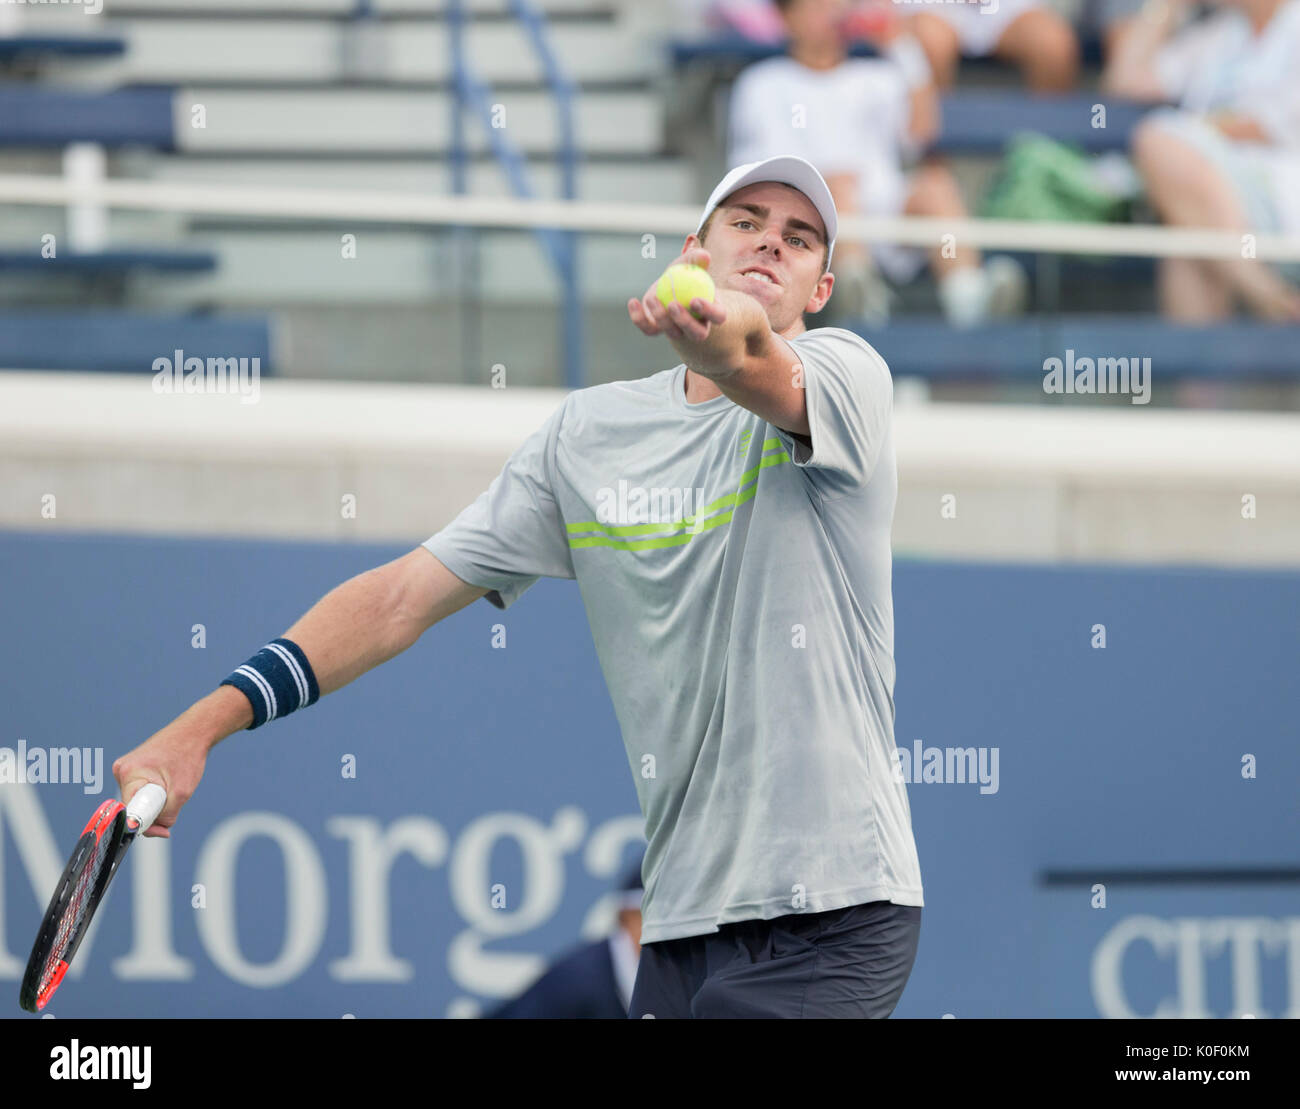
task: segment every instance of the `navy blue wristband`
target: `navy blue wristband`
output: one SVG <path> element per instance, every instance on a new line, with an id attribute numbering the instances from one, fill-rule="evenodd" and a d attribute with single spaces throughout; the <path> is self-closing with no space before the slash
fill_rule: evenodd
<path id="1" fill-rule="evenodd" d="M 248 697 L 253 710 L 253 721 L 248 730 L 252 730 L 271 720 L 285 716 L 299 708 L 311 705 L 319 699 L 319 688 L 311 667 L 303 651 L 289 639 L 281 637 L 274 640 L 254 655 L 220 684 L 234 686 Z"/>

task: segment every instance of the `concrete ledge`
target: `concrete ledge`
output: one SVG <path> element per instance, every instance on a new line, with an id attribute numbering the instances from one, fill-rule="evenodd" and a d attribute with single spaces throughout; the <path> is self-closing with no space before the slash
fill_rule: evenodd
<path id="1" fill-rule="evenodd" d="M 440 529 L 488 485 L 510 453 L 564 399 L 561 391 L 264 380 L 254 404 L 234 395 L 155 394 L 149 376 L 11 372 L 0 374 L 0 528 L 419 542 Z M 901 491 L 894 532 L 896 551 L 913 556 L 1025 562 L 1083 561 L 1294 567 L 1300 565 L 1300 415 L 933 404 L 901 407 L 895 415 Z M 42 518 L 42 497 L 55 496 L 55 518 Z M 1255 519 L 1242 518 L 1243 496 L 1255 497 Z M 355 517 L 343 511 L 347 496 L 355 497 Z"/>

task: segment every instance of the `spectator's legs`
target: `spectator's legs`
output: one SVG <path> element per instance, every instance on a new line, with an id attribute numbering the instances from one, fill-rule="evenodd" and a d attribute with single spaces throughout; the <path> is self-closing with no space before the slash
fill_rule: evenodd
<path id="1" fill-rule="evenodd" d="M 949 251 L 942 244 L 937 244 L 928 254 L 936 282 L 939 302 L 946 318 L 955 327 L 968 327 L 987 322 L 990 318 L 1014 315 L 1023 310 L 1025 295 L 1025 277 L 1020 267 L 1007 257 L 994 257 L 985 267 L 978 249 L 955 242 Z M 955 178 L 945 165 L 927 162 L 914 173 L 904 211 L 909 216 L 961 219 L 966 218 L 967 210 Z"/>
<path id="2" fill-rule="evenodd" d="M 1079 64 L 1079 44 L 1073 28 L 1060 14 L 1048 8 L 1035 8 L 1023 13 L 1011 22 L 1001 36 L 995 49 L 995 56 L 1018 66 L 1031 90 L 1047 92 L 1069 90 L 1077 83 Z"/>
<path id="3" fill-rule="evenodd" d="M 1103 62 L 1108 67 L 1116 56 L 1122 41 L 1138 23 L 1136 15 L 1118 19 L 1106 26 L 1102 32 Z"/>
<path id="4" fill-rule="evenodd" d="M 927 162 L 917 169 L 912 178 L 912 187 L 905 206 L 905 214 L 915 216 L 962 219 L 966 218 L 967 210 L 956 181 L 950 170 L 942 164 Z M 976 249 L 957 244 L 947 257 L 941 246 L 933 247 L 929 253 L 930 262 L 936 278 L 940 280 L 947 274 L 958 269 L 979 267 L 982 258 Z"/>
<path id="5" fill-rule="evenodd" d="M 860 193 L 860 179 L 858 173 L 846 172 L 825 174 L 825 180 L 833 198 L 838 215 L 842 217 L 853 217 L 861 214 Z M 845 242 L 838 245 L 836 253 L 837 260 L 860 262 L 866 260 L 867 254 L 865 246 L 859 242 Z"/>
<path id="6" fill-rule="evenodd" d="M 849 241 L 836 244 L 833 268 L 836 284 L 826 311 L 828 321 L 867 321 L 882 325 L 888 317 L 888 291 L 865 244 Z M 850 172 L 828 173 L 825 178 L 840 218 L 862 215 L 860 175 Z"/>
<path id="7" fill-rule="evenodd" d="M 1233 298 L 1227 284 L 1208 262 L 1198 259 L 1173 258 L 1161 260 L 1158 269 L 1157 291 L 1160 308 L 1163 315 L 1174 321 L 1188 323 L 1205 323 L 1228 318 L 1233 311 Z"/>
<path id="8" fill-rule="evenodd" d="M 1103 60 L 1106 68 L 1112 65 L 1123 42 L 1129 34 L 1142 26 L 1141 14 L 1146 0 L 1092 0 L 1088 6 L 1092 9 L 1091 28 L 1102 36 Z"/>
<path id="9" fill-rule="evenodd" d="M 942 89 L 950 88 L 954 83 L 960 58 L 960 44 L 958 34 L 950 24 L 929 13 L 921 12 L 911 16 L 904 25 L 920 43 L 930 64 L 936 86 Z"/>
<path id="10" fill-rule="evenodd" d="M 1174 226 L 1248 230 L 1244 210 L 1233 186 L 1223 173 L 1185 140 L 1154 122 L 1138 126 L 1133 138 L 1133 160 L 1146 185 L 1147 194 L 1163 221 Z M 1204 262 L 1205 269 L 1214 275 L 1225 293 L 1238 296 L 1256 316 L 1272 320 L 1300 320 L 1300 295 L 1269 264 L 1251 259 Z M 1205 319 L 1195 315 L 1196 302 L 1184 302 L 1167 306 L 1174 317 L 1183 320 Z M 1176 287 L 1168 286 L 1172 296 Z"/>

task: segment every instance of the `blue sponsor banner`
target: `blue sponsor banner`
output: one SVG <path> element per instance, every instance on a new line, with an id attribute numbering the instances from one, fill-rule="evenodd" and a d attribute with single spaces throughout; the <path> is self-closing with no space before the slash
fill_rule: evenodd
<path id="1" fill-rule="evenodd" d="M 1300 575 L 1256 572 L 980 566 L 898 560 L 895 570 L 899 771 L 907 780 L 926 898 L 918 960 L 897 1017 L 1300 1016 L 1300 763 L 1294 680 L 1300 668 Z M 431 630 L 414 648 L 304 712 L 222 742 L 169 842 L 139 842 L 51 1007 L 56 1016 L 472 1016 L 522 988 L 553 955 L 609 926 L 611 888 L 640 843 L 641 825 L 629 766 L 574 583 L 542 581 L 506 614 L 480 601 Z M 41 912 L 77 834 L 99 799 L 115 794 L 110 763 L 189 706 L 341 580 L 407 552 L 405 547 L 1 534 L 0 653 L 7 695 L 0 771 L 0 972 L 17 1010 L 17 986 Z"/>

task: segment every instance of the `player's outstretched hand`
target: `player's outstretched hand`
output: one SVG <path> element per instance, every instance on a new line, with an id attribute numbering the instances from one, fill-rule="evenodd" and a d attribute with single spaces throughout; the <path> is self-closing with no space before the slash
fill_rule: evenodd
<path id="1" fill-rule="evenodd" d="M 713 326 L 725 323 L 727 316 L 726 310 L 719 300 L 710 301 L 698 297 L 691 299 L 690 310 L 675 301 L 666 307 L 658 297 L 656 278 L 642 299 L 633 298 L 628 301 L 628 312 L 633 323 L 647 336 L 664 335 L 671 340 L 701 342 L 708 338 Z M 707 269 L 710 261 L 710 254 L 700 247 L 686 250 L 672 265 L 688 264 Z"/>
<path id="2" fill-rule="evenodd" d="M 179 721 L 174 721 L 133 750 L 115 761 L 111 768 L 120 788 L 123 802 L 128 803 L 136 792 L 146 784 L 152 782 L 162 786 L 168 795 L 166 805 L 152 826 L 143 833 L 149 837 L 168 838 L 181 808 L 193 794 L 203 774 L 208 750 L 206 743 L 197 741 Z"/>

